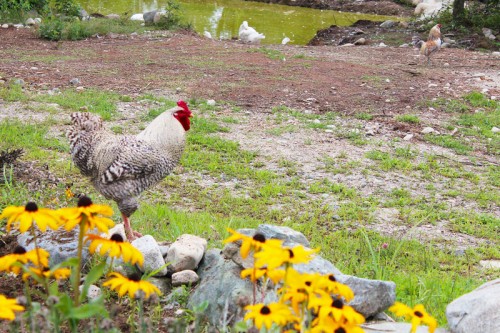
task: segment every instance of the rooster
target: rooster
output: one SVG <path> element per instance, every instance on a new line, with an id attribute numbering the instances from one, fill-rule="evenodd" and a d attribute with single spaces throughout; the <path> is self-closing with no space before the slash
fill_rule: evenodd
<path id="1" fill-rule="evenodd" d="M 412 43 L 415 47 L 420 48 L 420 54 L 427 56 L 427 64 L 430 65 L 430 56 L 435 53 L 440 49 L 442 42 L 441 37 L 441 33 L 440 29 L 442 24 L 437 24 L 430 30 L 428 38 L 426 42 L 422 40 L 417 36 L 412 37 Z"/>
<path id="2" fill-rule="evenodd" d="M 104 127 L 102 119 L 98 116 L 90 113 L 72 113 L 71 118 L 72 124 L 67 132 L 67 136 L 70 142 L 70 151 L 74 162 L 84 176 L 90 177 L 95 188 L 108 199 L 112 199 L 117 203 L 122 216 L 127 237 L 130 241 L 141 235 L 131 229 L 129 218 L 138 208 L 137 196 L 146 189 L 162 180 L 166 176 L 170 174 L 179 161 L 183 152 L 185 144 L 185 132 L 190 129 L 190 119 L 193 115 L 184 101 L 179 101 L 175 107 L 162 113 L 149 124 L 142 132 L 135 136 L 116 135 Z"/>

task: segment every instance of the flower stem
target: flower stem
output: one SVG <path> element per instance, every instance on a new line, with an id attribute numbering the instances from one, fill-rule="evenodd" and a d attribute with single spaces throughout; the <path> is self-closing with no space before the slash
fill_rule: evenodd
<path id="1" fill-rule="evenodd" d="M 44 268 L 41 262 L 40 254 L 37 240 L 37 236 L 34 227 L 34 222 L 31 226 L 31 233 L 33 238 L 35 251 L 37 256 L 38 264 L 38 268 L 42 274 L 42 278 L 44 283 L 44 287 L 48 298 L 49 295 L 49 289 L 48 282 L 44 275 L 43 274 Z"/>
<path id="2" fill-rule="evenodd" d="M 75 276 L 73 283 L 74 295 L 74 302 L 75 306 L 79 306 L 79 301 L 80 293 L 79 289 L 81 272 L 82 260 L 83 240 L 87 219 L 86 215 L 83 215 L 80 224 L 78 242 L 77 254 L 78 262 L 76 267 L 76 271 Z"/>

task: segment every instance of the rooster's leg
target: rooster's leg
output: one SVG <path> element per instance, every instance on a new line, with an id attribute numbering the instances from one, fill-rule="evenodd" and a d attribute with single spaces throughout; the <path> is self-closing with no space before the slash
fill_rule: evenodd
<path id="1" fill-rule="evenodd" d="M 126 235 L 129 241 L 132 241 L 139 237 L 142 237 L 142 234 L 136 231 L 133 231 L 130 224 L 129 218 L 123 214 L 122 215 L 123 221 Z"/>

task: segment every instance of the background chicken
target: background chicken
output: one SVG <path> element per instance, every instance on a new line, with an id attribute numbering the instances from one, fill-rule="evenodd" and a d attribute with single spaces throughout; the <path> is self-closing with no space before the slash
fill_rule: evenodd
<path id="1" fill-rule="evenodd" d="M 147 188 L 157 183 L 170 173 L 179 162 L 185 146 L 185 133 L 191 127 L 189 118 L 193 115 L 184 101 L 178 101 L 178 106 L 164 112 L 151 122 L 142 132 L 135 136 L 116 135 L 104 127 L 102 119 L 96 115 L 88 113 L 75 113 L 71 115 L 72 125 L 67 132 L 67 136 L 70 142 L 70 151 L 74 162 L 84 176 L 88 176 L 97 190 L 107 198 L 116 201 L 122 216 L 127 237 L 132 240 L 140 234 L 131 230 L 129 218 L 138 208 L 137 196 Z"/>
<path id="2" fill-rule="evenodd" d="M 440 29 L 442 24 L 437 24 L 430 30 L 428 38 L 425 42 L 417 36 L 412 37 L 412 44 L 416 47 L 420 48 L 420 54 L 427 56 L 427 64 L 430 65 L 430 56 L 435 53 L 440 49 L 442 42 L 441 37 L 441 33 Z"/>

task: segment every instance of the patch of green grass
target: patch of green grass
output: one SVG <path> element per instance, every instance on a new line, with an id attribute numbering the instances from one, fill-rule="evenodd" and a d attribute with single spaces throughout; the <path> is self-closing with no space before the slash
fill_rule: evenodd
<path id="1" fill-rule="evenodd" d="M 0 99 L 2 99 L 6 101 L 7 102 L 14 102 L 19 101 L 23 102 L 28 100 L 28 96 L 24 91 L 21 85 L 17 84 L 9 84 L 11 85 L 4 86 L 0 86 Z"/>
<path id="2" fill-rule="evenodd" d="M 420 123 L 420 118 L 416 115 L 409 114 L 405 114 L 403 115 L 398 115 L 396 118 L 397 121 L 409 123 L 413 124 L 417 124 Z"/>
<path id="3" fill-rule="evenodd" d="M 270 49 L 265 47 L 261 47 L 257 49 L 251 49 L 250 52 L 260 52 L 266 55 L 267 58 L 275 60 L 285 60 L 285 56 L 281 51 L 277 50 Z"/>
<path id="4" fill-rule="evenodd" d="M 73 111 L 79 111 L 84 107 L 90 112 L 100 115 L 105 120 L 111 120 L 116 114 L 116 103 L 120 100 L 120 96 L 116 93 L 102 90 L 87 89 L 83 91 L 78 91 L 71 89 L 67 89 L 56 95 L 37 95 L 33 97 L 33 100 L 41 102 L 56 103 L 63 107 Z"/>
<path id="5" fill-rule="evenodd" d="M 466 155 L 474 149 L 469 145 L 464 143 L 460 140 L 450 135 L 442 135 L 426 134 L 424 137 L 425 140 L 434 144 L 447 148 L 454 150 L 457 154 Z"/>
<path id="6" fill-rule="evenodd" d="M 28 123 L 17 120 L 11 120 L 7 119 L 0 122 L 0 136 L 2 139 L 0 142 L 0 150 L 22 148 L 25 150 L 27 158 L 36 159 L 47 159 L 47 154 L 46 150 L 51 150 L 59 152 L 65 152 L 69 151 L 68 146 L 66 142 L 62 142 L 56 138 L 49 137 L 48 133 L 49 127 L 46 123 Z"/>
<path id="7" fill-rule="evenodd" d="M 391 156 L 391 154 L 389 153 L 378 150 L 372 150 L 367 152 L 365 156 L 370 159 L 378 161 L 380 166 L 382 170 L 387 171 L 394 169 L 401 170 L 410 170 L 413 166 L 411 162 L 407 159 L 403 159 Z"/>
<path id="8" fill-rule="evenodd" d="M 266 133 L 270 134 L 274 136 L 280 136 L 284 134 L 285 133 L 293 133 L 298 131 L 298 127 L 296 125 L 290 124 L 286 124 L 288 125 L 275 127 L 266 131 Z"/>
<path id="9" fill-rule="evenodd" d="M 358 119 L 362 120 L 366 120 L 368 121 L 373 119 L 373 118 L 372 114 L 365 112 L 359 112 L 355 114 L 355 118 Z"/>

